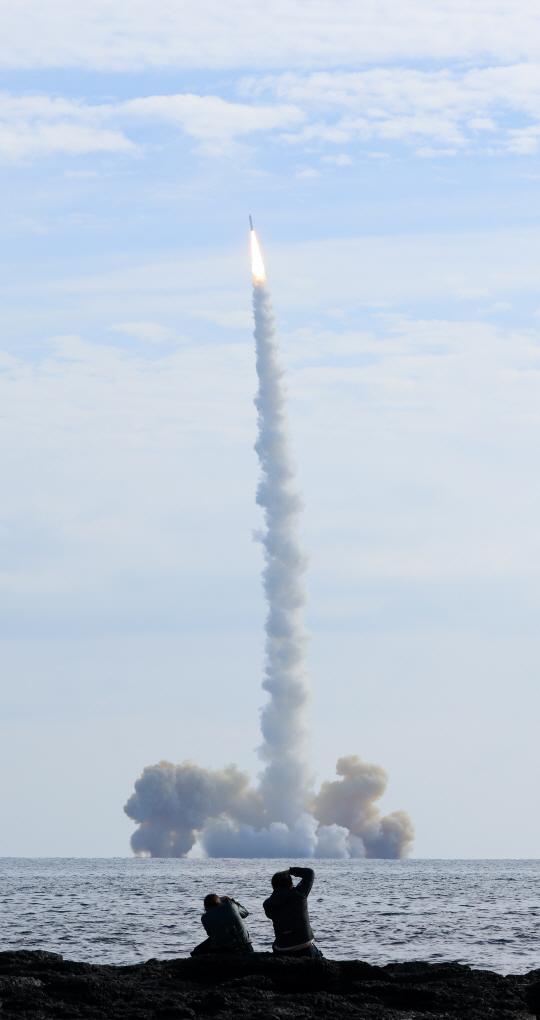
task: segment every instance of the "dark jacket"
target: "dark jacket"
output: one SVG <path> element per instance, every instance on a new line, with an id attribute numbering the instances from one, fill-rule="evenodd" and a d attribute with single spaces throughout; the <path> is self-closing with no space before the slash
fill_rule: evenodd
<path id="1" fill-rule="evenodd" d="M 297 886 L 290 889 L 276 889 L 268 899 L 264 901 L 263 906 L 265 913 L 273 922 L 275 937 L 275 945 L 279 948 L 284 949 L 304 944 L 313 939 L 313 935 L 309 919 L 307 899 L 312 887 L 314 879 L 314 871 L 309 868 L 291 867 L 290 872 L 292 876 L 300 877 L 301 881 Z"/>
<path id="2" fill-rule="evenodd" d="M 243 918 L 249 916 L 247 909 L 232 898 L 224 898 L 220 903 L 213 906 L 202 915 L 201 921 L 211 941 L 212 949 L 234 949 L 251 941 L 248 931 L 243 922 Z"/>

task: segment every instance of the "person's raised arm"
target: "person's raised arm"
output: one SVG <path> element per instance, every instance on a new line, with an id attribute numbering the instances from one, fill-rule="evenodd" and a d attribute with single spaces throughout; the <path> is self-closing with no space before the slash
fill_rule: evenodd
<path id="1" fill-rule="evenodd" d="M 297 891 L 306 896 L 308 896 L 313 885 L 315 874 L 312 868 L 291 867 L 289 871 L 292 876 L 301 878 L 301 882 L 295 887 Z"/>
<path id="2" fill-rule="evenodd" d="M 223 896 L 221 900 L 228 900 L 234 904 L 237 908 L 241 918 L 249 917 L 249 911 L 242 905 L 231 896 Z"/>

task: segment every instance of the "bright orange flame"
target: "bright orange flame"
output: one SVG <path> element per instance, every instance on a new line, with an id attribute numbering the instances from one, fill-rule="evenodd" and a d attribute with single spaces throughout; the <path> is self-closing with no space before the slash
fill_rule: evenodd
<path id="1" fill-rule="evenodd" d="M 266 279 L 265 269 L 258 243 L 254 229 L 250 232 L 251 244 L 252 274 L 254 283 L 264 282 Z"/>

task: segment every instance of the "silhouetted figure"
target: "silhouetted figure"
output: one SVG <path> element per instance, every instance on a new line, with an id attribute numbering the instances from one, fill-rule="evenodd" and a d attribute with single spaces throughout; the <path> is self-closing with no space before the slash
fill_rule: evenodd
<path id="1" fill-rule="evenodd" d="M 253 952 L 253 948 L 248 931 L 242 919 L 248 916 L 248 910 L 231 897 L 227 896 L 220 897 L 215 894 L 208 894 L 204 900 L 205 913 L 201 916 L 201 921 L 209 937 L 191 952 L 190 956 L 221 953 L 244 954 Z"/>
<path id="2" fill-rule="evenodd" d="M 316 947 L 309 919 L 307 900 L 314 881 L 314 871 L 309 868 L 292 867 L 287 871 L 279 872 L 273 875 L 272 880 L 273 892 L 263 905 L 266 916 L 272 920 L 275 934 L 275 940 L 272 947 L 274 953 L 298 956 L 321 957 L 323 953 Z M 301 881 L 294 888 L 291 876 L 300 877 Z"/>

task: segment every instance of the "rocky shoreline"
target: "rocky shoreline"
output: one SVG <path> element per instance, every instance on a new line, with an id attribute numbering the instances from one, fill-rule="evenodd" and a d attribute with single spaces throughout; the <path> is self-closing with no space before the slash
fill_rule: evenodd
<path id="1" fill-rule="evenodd" d="M 257 1020 L 349 1020 L 519 1020 L 540 1016 L 540 969 L 521 976 L 503 976 L 454 963 L 405 963 L 376 967 L 361 961 L 275 959 L 271 954 L 259 953 L 243 957 L 224 956 L 149 962 L 130 966 L 95 965 L 70 961 L 57 954 L 38 951 L 0 952 L 0 984 L 1 1016 L 15 1020 L 55 1018 L 62 1020 L 180 1020 L 193 1017 L 242 1018 Z"/>

